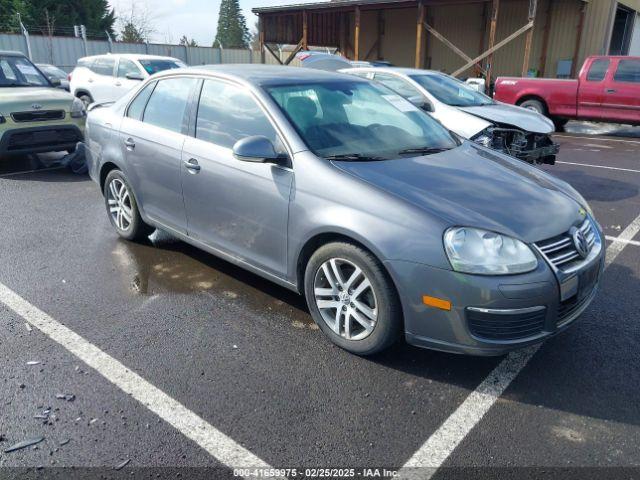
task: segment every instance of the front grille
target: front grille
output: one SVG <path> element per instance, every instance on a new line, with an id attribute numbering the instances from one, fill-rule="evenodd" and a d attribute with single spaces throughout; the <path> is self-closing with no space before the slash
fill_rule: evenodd
<path id="1" fill-rule="evenodd" d="M 490 340 L 499 340 L 503 341 L 514 340 L 535 336 L 543 331 L 544 327 L 546 312 L 546 308 L 542 307 L 537 307 L 534 309 L 529 309 L 521 312 L 515 311 L 512 313 L 495 313 L 495 311 L 485 310 L 467 309 L 466 313 L 468 326 L 471 333 L 477 337 Z"/>
<path id="2" fill-rule="evenodd" d="M 8 152 L 34 148 L 45 147 L 49 146 L 54 147 L 66 145 L 70 145 L 82 140 L 79 130 L 75 129 L 60 127 L 62 128 L 49 128 L 44 130 L 40 129 L 14 132 L 10 132 L 7 134 L 9 137 L 5 147 Z"/>
<path id="3" fill-rule="evenodd" d="M 15 122 L 21 123 L 26 122 L 35 122 L 55 120 L 61 120 L 65 118 L 65 110 L 42 110 L 40 111 L 18 112 L 11 113 L 11 116 Z"/>
<path id="4" fill-rule="evenodd" d="M 584 260 L 576 249 L 571 233 L 567 232 L 563 234 L 537 243 L 536 246 L 552 265 L 561 270 L 570 270 Z M 585 236 L 587 241 L 589 252 L 591 250 L 596 241 L 596 232 L 590 219 L 587 218 L 580 226 L 579 229 Z"/>

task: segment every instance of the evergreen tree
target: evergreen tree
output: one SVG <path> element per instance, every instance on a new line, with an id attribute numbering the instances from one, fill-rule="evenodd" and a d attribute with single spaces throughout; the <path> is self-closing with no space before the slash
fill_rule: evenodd
<path id="1" fill-rule="evenodd" d="M 31 14 L 30 5 L 24 0 L 0 0 L 0 31 L 15 32 L 19 31 L 19 24 L 17 14 L 20 13 L 23 23 L 28 23 L 30 20 L 30 12 Z"/>
<path id="2" fill-rule="evenodd" d="M 187 35 L 183 35 L 180 39 L 179 41 L 179 45 L 182 45 L 190 47 L 196 47 L 198 46 L 197 42 L 193 39 L 188 39 Z"/>
<path id="3" fill-rule="evenodd" d="M 246 25 L 246 21 L 240 9 L 239 0 L 221 0 L 216 36 L 213 45 L 214 47 L 233 48 L 247 48 L 250 40 L 250 35 L 249 30 Z"/>
<path id="4" fill-rule="evenodd" d="M 27 26 L 32 32 L 39 31 L 61 35 L 73 35 L 73 25 L 85 25 L 89 37 L 104 38 L 106 30 L 111 36 L 115 35 L 114 26 L 116 20 L 114 12 L 109 6 L 108 0 L 19 0 L 26 4 L 29 15 L 29 20 Z"/>
<path id="5" fill-rule="evenodd" d="M 124 42 L 133 43 L 144 43 L 145 39 L 144 36 L 132 22 L 128 22 L 123 25 L 120 35 L 120 41 Z"/>

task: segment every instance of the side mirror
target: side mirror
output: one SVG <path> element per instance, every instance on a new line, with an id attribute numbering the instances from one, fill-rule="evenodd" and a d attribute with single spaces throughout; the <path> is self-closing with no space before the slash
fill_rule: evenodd
<path id="1" fill-rule="evenodd" d="M 419 95 L 418 95 L 407 98 L 408 102 L 409 101 L 415 106 L 426 112 L 430 113 L 434 112 L 434 108 L 431 102 L 425 98 Z"/>
<path id="2" fill-rule="evenodd" d="M 130 72 L 125 75 L 126 78 L 130 80 L 134 80 L 141 81 L 144 79 L 142 75 L 139 73 Z"/>
<path id="3" fill-rule="evenodd" d="M 61 80 L 58 78 L 52 77 L 48 77 L 48 79 L 53 86 L 56 87 L 60 87 L 61 85 Z"/>
<path id="4" fill-rule="evenodd" d="M 277 153 L 273 144 L 269 139 L 263 136 L 250 136 L 237 141 L 233 147 L 233 154 L 235 158 L 241 161 L 260 163 L 272 163 L 280 165 L 286 164 L 285 158 Z"/>

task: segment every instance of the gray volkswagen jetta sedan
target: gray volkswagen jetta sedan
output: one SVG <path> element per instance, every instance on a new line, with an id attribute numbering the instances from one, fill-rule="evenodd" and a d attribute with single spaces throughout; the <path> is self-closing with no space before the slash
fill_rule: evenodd
<path id="1" fill-rule="evenodd" d="M 595 294 L 604 261 L 603 234 L 584 199 L 566 183 L 513 158 L 456 137 L 428 115 L 383 86 L 351 76 L 292 67 L 238 65 L 176 70 L 153 76 L 111 107 L 95 108 L 88 116 L 86 139 L 90 175 L 103 191 L 109 220 L 118 234 L 129 241 L 143 238 L 158 227 L 187 242 L 304 295 L 313 318 L 325 334 L 339 346 L 359 355 L 373 354 L 392 344 L 401 334 L 413 345 L 457 353 L 495 355 L 540 341 L 565 329 L 585 310 Z"/>

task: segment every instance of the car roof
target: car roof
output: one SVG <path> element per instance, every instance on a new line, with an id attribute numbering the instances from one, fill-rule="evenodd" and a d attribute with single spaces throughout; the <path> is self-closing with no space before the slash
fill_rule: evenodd
<path id="1" fill-rule="evenodd" d="M 115 53 L 113 54 L 105 54 L 89 56 L 83 57 L 78 60 L 85 60 L 101 58 L 105 57 L 120 58 L 130 59 L 134 60 L 147 59 L 151 60 L 154 59 L 166 59 L 179 60 L 173 57 L 167 56 L 152 55 L 144 54 L 123 54 Z"/>
<path id="2" fill-rule="evenodd" d="M 10 51 L 0 50 L 0 55 L 7 56 L 25 57 L 26 59 L 26 55 L 19 51 Z"/>
<path id="3" fill-rule="evenodd" d="M 401 74 L 408 75 L 426 74 L 433 75 L 444 75 L 442 72 L 434 70 L 430 70 L 411 68 L 400 67 L 384 66 L 371 66 L 369 67 L 361 67 L 351 68 L 340 70 L 343 72 L 350 72 L 348 73 L 357 72 L 365 72 L 369 71 L 374 72 L 388 72 Z"/>
<path id="4" fill-rule="evenodd" d="M 154 78 L 190 73 L 202 75 L 214 75 L 235 78 L 254 85 L 264 86 L 273 85 L 290 85 L 304 83 L 312 83 L 318 81 L 338 81 L 347 79 L 351 81 L 367 81 L 353 76 L 348 76 L 344 74 L 308 68 L 274 65 L 252 64 L 231 64 L 226 65 L 209 65 L 168 70 L 154 75 Z"/>

